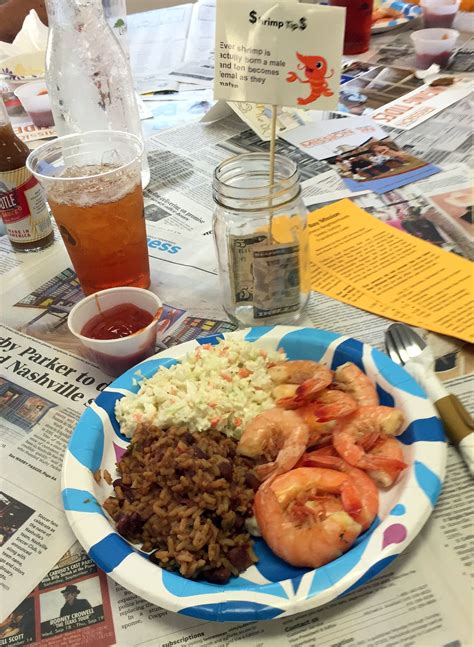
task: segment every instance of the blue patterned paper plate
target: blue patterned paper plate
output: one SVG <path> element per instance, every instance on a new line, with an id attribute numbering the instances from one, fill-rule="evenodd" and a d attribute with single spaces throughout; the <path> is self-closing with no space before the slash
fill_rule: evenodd
<path id="1" fill-rule="evenodd" d="M 373 34 L 385 32 L 405 24 L 421 16 L 423 12 L 422 8 L 414 4 L 403 2 L 396 0 L 382 0 L 379 5 L 379 8 L 389 8 L 401 13 L 401 15 L 397 18 L 388 18 L 378 21 L 372 25 L 371 31 Z"/>
<path id="2" fill-rule="evenodd" d="M 443 430 L 435 411 L 424 392 L 410 376 L 381 352 L 353 339 L 319 329 L 276 326 L 255 328 L 184 343 L 156 355 L 116 379 L 83 414 L 70 440 L 64 462 L 62 480 L 62 493 L 65 510 L 72 529 L 91 558 L 118 583 L 145 599 L 169 610 L 203 619 L 217 621 L 254 621 L 286 616 L 325 604 L 368 581 L 396 558 L 416 536 L 431 513 L 440 491 L 445 471 L 446 449 Z M 387 492 L 381 493 L 379 515 L 370 529 L 360 536 L 351 550 L 331 563 L 315 570 L 291 567 L 275 556 L 261 539 L 255 544 L 259 562 L 224 586 L 188 580 L 175 573 L 168 572 L 151 563 L 144 555 L 115 532 L 114 525 L 102 510 L 101 504 L 111 493 L 112 488 L 102 479 L 99 484 L 92 478 L 95 470 L 104 469 L 115 475 L 115 464 L 129 443 L 121 433 L 114 415 L 115 402 L 129 392 L 138 390 L 137 373 L 149 377 L 161 366 L 171 366 L 200 343 L 217 343 L 219 336 L 245 339 L 267 349 L 283 348 L 290 359 L 310 359 L 327 363 L 333 369 L 347 361 L 353 361 L 366 372 L 376 384 L 382 404 L 399 406 L 405 414 L 406 427 L 400 437 L 408 466 L 398 483 Z"/>

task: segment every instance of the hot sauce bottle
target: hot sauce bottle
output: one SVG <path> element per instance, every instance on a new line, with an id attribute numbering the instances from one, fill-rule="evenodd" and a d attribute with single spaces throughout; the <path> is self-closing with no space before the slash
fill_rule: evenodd
<path id="1" fill-rule="evenodd" d="M 44 249 L 54 242 L 54 234 L 51 220 L 41 186 L 25 166 L 29 151 L 29 147 L 15 135 L 2 99 L 0 97 L 0 213 L 13 249 L 22 252 L 31 252 Z"/>

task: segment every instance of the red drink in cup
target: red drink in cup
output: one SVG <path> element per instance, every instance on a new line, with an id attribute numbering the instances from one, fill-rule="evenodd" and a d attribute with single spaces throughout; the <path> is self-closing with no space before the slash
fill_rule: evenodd
<path id="1" fill-rule="evenodd" d="M 369 49 L 372 21 L 373 0 L 329 0 L 329 6 L 346 7 L 346 13 L 343 54 L 348 55 L 359 54 L 365 52 Z"/>

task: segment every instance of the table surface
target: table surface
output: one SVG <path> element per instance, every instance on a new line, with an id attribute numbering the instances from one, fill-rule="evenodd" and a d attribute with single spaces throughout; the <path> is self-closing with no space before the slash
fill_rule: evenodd
<path id="1" fill-rule="evenodd" d="M 239 626 L 208 623 L 164 611 L 126 591 L 94 566 L 77 544 L 71 546 L 74 538 L 63 526 L 57 543 L 69 549 L 53 570 L 29 561 L 29 571 L 37 572 L 42 582 L 23 602 L 21 620 L 10 615 L 0 626 L 0 645 L 47 641 L 52 645 L 85 643 L 98 646 L 112 644 L 185 645 L 316 645 L 413 645 L 422 647 L 474 645 L 464 598 L 468 599 L 468 577 L 473 565 L 468 555 L 469 517 L 472 507 L 472 483 L 456 452 L 450 447 L 448 454 L 447 479 L 439 504 L 419 538 L 395 563 L 357 592 L 317 610 L 273 622 Z M 76 355 L 81 352 L 67 333 L 66 315 L 80 291 L 59 238 L 53 248 L 37 255 L 14 256 L 4 238 L 0 240 L 0 263 L 5 307 L 0 345 L 3 368 L 0 384 L 1 427 L 7 455 L 0 504 L 13 510 L 25 523 L 38 507 L 55 523 L 65 525 L 59 497 L 60 456 L 53 456 L 51 436 L 62 448 L 81 411 L 109 380 L 97 367 Z M 149 195 L 151 221 L 147 226 L 151 241 L 152 285 L 167 303 L 174 304 L 173 316 L 180 317 L 188 309 L 185 324 L 166 338 L 164 325 L 160 339 L 165 346 L 201 335 L 228 329 L 218 302 L 212 243 L 201 202 L 189 203 L 189 210 L 205 224 L 193 231 L 186 208 L 162 220 L 156 213 L 168 207 L 163 199 L 153 204 Z M 390 322 L 313 294 L 308 313 L 308 324 L 338 330 L 338 326 L 350 334 L 383 349 L 383 331 Z M 438 358 L 438 376 L 474 410 L 472 391 L 474 356 L 468 345 L 424 331 Z M 95 610 L 94 622 L 63 628 L 55 619 L 64 601 L 60 591 L 71 582 L 79 588 Z M 42 372 L 47 363 L 40 355 L 70 367 L 77 380 L 50 393 L 51 401 L 44 397 Z M 173 138 L 163 131 L 163 118 L 157 115 L 143 123 L 146 134 L 157 134 L 150 149 L 166 150 Z M 37 491 L 34 486 L 39 475 L 28 477 L 27 461 L 44 465 L 44 473 L 56 474 L 49 487 L 40 480 Z M 19 359 L 37 370 L 35 376 L 18 368 L 8 372 L 8 357 L 14 358 L 14 351 L 24 353 Z M 357 60 L 371 60 L 387 33 L 373 38 L 371 50 Z M 175 125 L 193 124 L 201 115 L 182 113 Z M 151 193 L 161 194 L 153 174 L 159 172 L 152 162 Z M 170 112 L 179 111 L 179 102 L 167 102 Z M 173 244 L 180 249 L 175 259 L 168 254 Z M 68 399 L 63 399 L 61 389 L 70 388 Z M 11 537 L 0 535 L 0 547 Z M 7 345 L 7 339 L 18 344 L 16 349 Z M 10 405 L 16 398 L 22 407 Z M 186 297 L 194 304 L 187 309 Z M 174 287 L 167 290 L 166 280 Z M 159 246 L 168 241 L 168 249 Z"/>

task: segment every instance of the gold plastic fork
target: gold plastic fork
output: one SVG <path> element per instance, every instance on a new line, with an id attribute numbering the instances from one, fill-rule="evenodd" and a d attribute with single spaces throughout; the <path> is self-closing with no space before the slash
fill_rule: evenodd
<path id="1" fill-rule="evenodd" d="M 434 404 L 444 425 L 448 437 L 461 453 L 472 475 L 474 476 L 474 421 L 461 402 L 454 394 L 450 394 L 434 373 L 433 369 L 434 359 L 431 351 L 422 338 L 408 326 L 402 323 L 396 323 L 390 325 L 385 334 L 385 344 L 387 353 L 394 362 L 403 366 L 417 381 L 425 390 Z"/>

